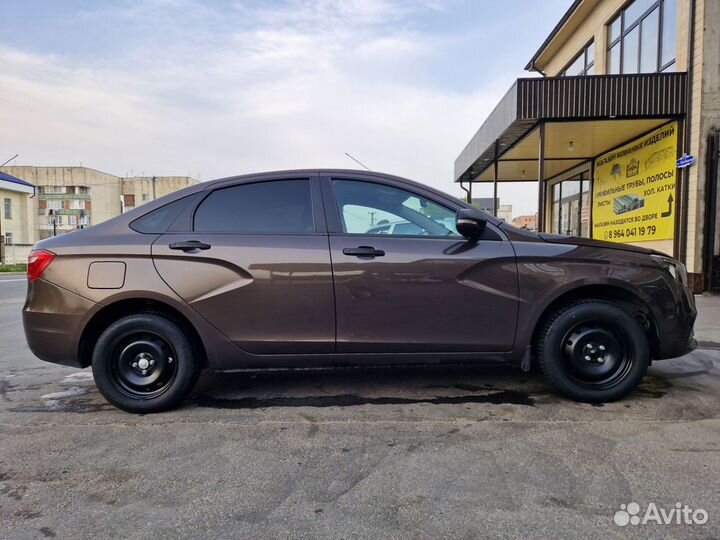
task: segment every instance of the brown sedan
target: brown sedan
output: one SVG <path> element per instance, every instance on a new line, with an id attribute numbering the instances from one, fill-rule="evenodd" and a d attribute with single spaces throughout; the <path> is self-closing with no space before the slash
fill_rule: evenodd
<path id="1" fill-rule="evenodd" d="M 623 398 L 638 385 L 652 360 L 681 356 L 693 348 L 692 329 L 696 313 L 684 266 L 667 256 L 638 247 L 519 230 L 437 190 L 403 179 L 382 174 L 337 170 L 301 170 L 227 178 L 190 187 L 91 228 L 40 241 L 29 258 L 27 301 L 22 312 L 30 349 L 42 360 L 80 367 L 92 365 L 95 381 L 102 394 L 117 407 L 134 412 L 155 412 L 176 406 L 188 395 L 203 367 L 221 371 L 265 368 L 437 362 L 508 362 L 527 370 L 537 362 L 553 388 L 574 399 L 593 403 Z"/>

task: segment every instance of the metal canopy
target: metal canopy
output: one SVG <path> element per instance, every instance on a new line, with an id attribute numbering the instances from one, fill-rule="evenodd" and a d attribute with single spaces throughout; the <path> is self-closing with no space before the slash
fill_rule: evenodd
<path id="1" fill-rule="evenodd" d="M 620 120 L 637 119 L 660 120 L 678 117 L 684 114 L 686 109 L 685 97 L 687 73 L 661 73 L 653 74 L 619 75 L 518 79 L 489 116 L 455 161 L 455 182 L 500 180 L 504 161 L 510 161 L 509 151 L 533 134 L 537 126 L 548 123 L 548 132 L 552 124 L 596 120 Z M 532 141 L 534 164 L 529 160 L 525 175 L 528 180 L 537 179 L 540 166 L 538 159 L 538 142 Z M 572 156 L 554 156 L 547 153 L 546 160 L 575 159 L 581 161 L 589 159 L 597 154 L 583 154 L 578 147 Z M 553 175 L 562 166 L 545 162 L 542 179 Z M 564 135 L 558 139 L 550 134 L 547 141 L 560 140 L 566 145 L 573 140 Z M 495 168 L 489 166 L 500 161 L 495 176 Z M 491 176 L 486 179 L 484 174 L 488 169 Z M 567 162 L 562 170 L 573 166 Z M 512 178 L 522 182 L 525 178 Z"/>

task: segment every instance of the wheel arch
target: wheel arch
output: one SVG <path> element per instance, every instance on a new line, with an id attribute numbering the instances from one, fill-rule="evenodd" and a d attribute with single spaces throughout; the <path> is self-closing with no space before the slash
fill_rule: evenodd
<path id="1" fill-rule="evenodd" d="M 123 298 L 109 304 L 105 305 L 92 316 L 85 325 L 79 341 L 78 357 L 82 368 L 88 367 L 91 363 L 93 350 L 98 339 L 104 330 L 113 322 L 129 314 L 148 313 L 158 313 L 178 324 L 190 339 L 194 350 L 198 356 L 202 367 L 208 367 L 208 358 L 204 343 L 190 320 L 177 309 L 169 304 L 156 299 L 144 298 Z"/>
<path id="2" fill-rule="evenodd" d="M 651 357 L 655 357 L 658 349 L 659 331 L 655 315 L 648 302 L 641 297 L 638 293 L 620 285 L 603 283 L 605 284 L 588 284 L 577 286 L 565 291 L 550 301 L 535 320 L 531 337 L 531 344 L 535 343 L 538 332 L 542 327 L 546 319 L 558 310 L 580 300 L 596 300 L 610 302 L 624 308 L 639 322 L 647 337 L 651 353 Z"/>

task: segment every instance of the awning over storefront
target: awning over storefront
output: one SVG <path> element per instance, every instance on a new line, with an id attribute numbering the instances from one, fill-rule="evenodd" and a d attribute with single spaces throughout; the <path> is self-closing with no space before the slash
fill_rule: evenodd
<path id="1" fill-rule="evenodd" d="M 502 99 L 455 161 L 455 182 L 526 181 L 551 178 L 672 119 L 682 117 L 686 109 L 686 73 L 661 73 L 657 74 L 617 75 L 519 79 Z"/>

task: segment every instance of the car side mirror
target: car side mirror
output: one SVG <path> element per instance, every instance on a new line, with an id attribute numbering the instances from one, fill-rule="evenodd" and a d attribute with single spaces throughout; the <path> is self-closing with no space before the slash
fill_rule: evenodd
<path id="1" fill-rule="evenodd" d="M 477 211 L 470 209 L 461 209 L 457 211 L 456 220 L 456 229 L 460 234 L 469 240 L 475 241 L 481 238 L 487 224 L 486 220 L 481 217 Z"/>

